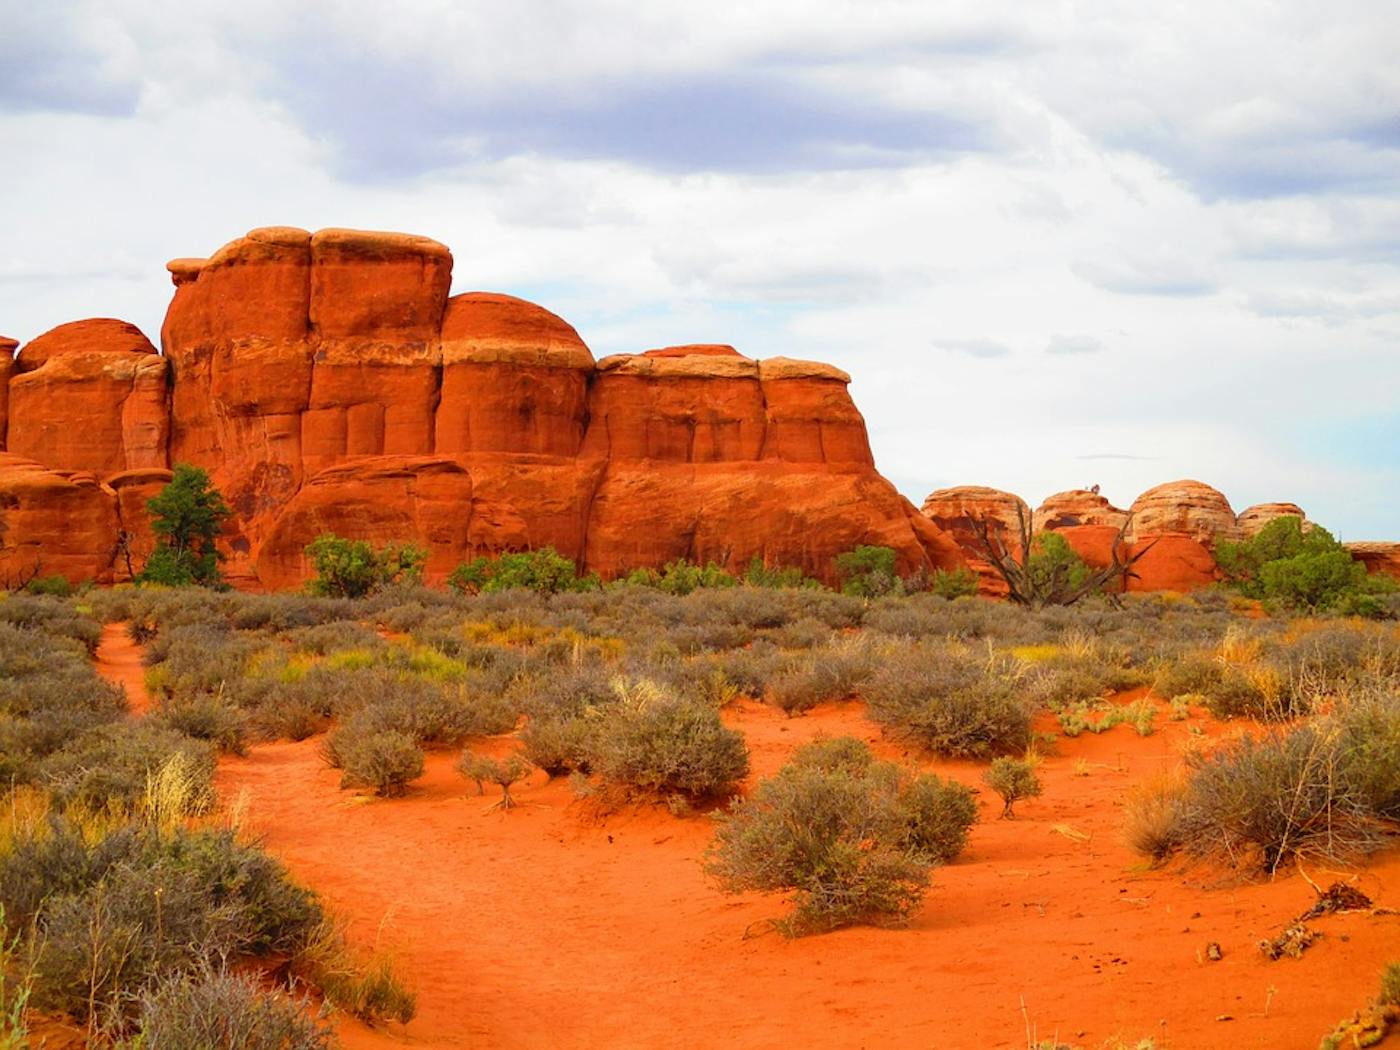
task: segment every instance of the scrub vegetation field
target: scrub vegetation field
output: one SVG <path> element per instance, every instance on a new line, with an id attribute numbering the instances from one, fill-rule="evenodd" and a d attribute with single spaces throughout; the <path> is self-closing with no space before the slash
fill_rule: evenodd
<path id="1" fill-rule="evenodd" d="M 1400 1009 L 1400 631 L 1393 620 L 1286 614 L 1224 592 L 1136 597 L 1036 610 L 964 595 L 837 593 L 777 577 L 715 583 L 696 568 L 575 589 L 528 575 L 490 585 L 503 566 L 464 568 L 470 585 L 441 591 L 378 579 L 357 598 L 148 586 L 0 598 L 0 907 L 3 911 L 0 1047 L 744 1046 L 1117 1047 L 1296 1047 L 1376 1045 Z"/>

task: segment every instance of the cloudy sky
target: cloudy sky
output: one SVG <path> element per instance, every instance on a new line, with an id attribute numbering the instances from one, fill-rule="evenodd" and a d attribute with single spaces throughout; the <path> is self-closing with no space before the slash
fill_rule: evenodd
<path id="1" fill-rule="evenodd" d="M 573 322 L 597 356 L 689 341 L 729 341 L 747 354 L 831 360 L 851 372 L 881 470 L 917 502 L 933 488 L 974 482 L 1016 490 L 1034 503 L 1052 491 L 1096 482 L 1122 506 L 1156 482 L 1193 476 L 1222 488 L 1236 507 L 1291 498 L 1346 539 L 1400 537 L 1400 6 L 1389 0 L 1139 3 L 888 0 L 748 0 L 744 3 L 400 0 L 396 3 L 0 0 L 0 332 L 23 340 L 78 316 L 120 316 L 156 335 L 170 294 L 165 260 L 208 253 L 255 225 L 346 226 L 427 233 L 454 249 L 456 291 L 499 289 L 540 301 Z"/>

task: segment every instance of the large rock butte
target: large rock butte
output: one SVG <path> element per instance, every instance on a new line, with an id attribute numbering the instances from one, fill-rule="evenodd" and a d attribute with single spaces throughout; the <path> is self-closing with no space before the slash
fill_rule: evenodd
<path id="1" fill-rule="evenodd" d="M 0 460 L 0 567 L 33 565 L 77 579 L 125 579 L 127 549 L 138 562 L 153 542 L 143 506 L 179 461 L 206 467 L 236 513 L 225 533 L 230 578 L 244 586 L 287 587 L 307 578 L 304 545 L 324 530 L 377 542 L 412 541 L 428 548 L 430 582 L 475 555 L 549 545 L 606 576 L 680 557 L 741 567 L 754 557 L 833 580 L 833 556 L 861 542 L 895 547 L 902 571 L 954 568 L 964 562 L 958 546 L 875 471 L 863 419 L 847 394 L 848 375 L 827 365 L 781 358 L 752 360 L 725 345 L 691 345 L 595 360 L 575 329 L 549 311 L 510 296 L 481 292 L 450 296 L 452 257 L 445 245 L 404 234 L 274 227 L 255 230 L 204 259 L 177 259 L 168 266 L 176 290 L 161 331 L 163 356 L 131 325 L 104 319 L 63 325 L 0 359 L 0 431 L 10 452 Z"/>

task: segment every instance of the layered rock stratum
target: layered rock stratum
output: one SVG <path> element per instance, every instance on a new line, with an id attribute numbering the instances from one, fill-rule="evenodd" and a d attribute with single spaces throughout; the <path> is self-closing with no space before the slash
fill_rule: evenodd
<path id="1" fill-rule="evenodd" d="M 510 296 L 481 292 L 451 296 L 452 255 L 436 240 L 403 234 L 271 227 L 252 231 L 204 259 L 178 259 L 167 265 L 176 290 L 161 331 L 162 354 L 132 325 L 104 319 L 68 323 L 0 356 L 0 430 L 7 450 L 0 464 L 0 584 L 34 570 L 108 582 L 126 577 L 128 551 L 138 560 L 152 543 L 143 505 L 181 461 L 205 467 L 235 512 L 224 535 L 228 575 L 241 586 L 294 586 L 309 574 L 303 547 L 322 531 L 379 542 L 410 541 L 428 548 L 430 582 L 474 556 L 549 545 L 605 577 L 682 557 L 740 568 L 754 558 L 832 580 L 834 555 L 862 542 L 893 547 L 902 572 L 958 567 L 964 559 L 956 543 L 908 502 L 875 469 L 863 418 L 848 395 L 849 376 L 827 364 L 780 358 L 756 361 L 724 345 L 691 345 L 595 359 L 572 326 L 546 309 Z"/>

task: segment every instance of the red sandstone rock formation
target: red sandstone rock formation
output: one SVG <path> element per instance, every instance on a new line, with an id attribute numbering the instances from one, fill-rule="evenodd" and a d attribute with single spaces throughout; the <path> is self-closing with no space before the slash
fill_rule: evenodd
<path id="1" fill-rule="evenodd" d="M 1096 568 L 1106 567 L 1112 563 L 1114 545 L 1129 513 L 1115 507 L 1103 496 L 1089 490 L 1077 489 L 1057 493 L 1047 498 L 1034 513 L 1034 531 L 1054 531 L 1063 536 L 1073 550 L 1089 565 Z M 1120 558 L 1126 555 L 1126 549 L 1119 549 Z"/>
<path id="2" fill-rule="evenodd" d="M 115 500 L 111 490 L 101 486 L 93 474 L 53 470 L 20 455 L 0 452 L 0 588 L 13 586 L 35 576 L 62 575 L 71 580 L 109 581 L 118 526 Z"/>
<path id="3" fill-rule="evenodd" d="M 1220 540 L 1238 540 L 1241 535 L 1234 513 L 1224 495 L 1210 486 L 1192 479 L 1158 485 L 1144 492 L 1135 500 L 1130 509 L 1133 519 L 1131 530 L 1134 538 L 1139 539 L 1164 534 L 1176 534 L 1188 536 L 1210 549 Z"/>
<path id="4" fill-rule="evenodd" d="M 1237 517 L 1237 523 L 1242 538 L 1247 539 L 1253 538 L 1266 526 L 1276 519 L 1283 517 L 1296 517 L 1300 519 L 1304 530 L 1312 528 L 1312 523 L 1308 521 L 1304 512 L 1297 504 L 1286 502 L 1273 502 L 1254 505 L 1241 512 Z"/>
<path id="5" fill-rule="evenodd" d="M 1134 575 L 1128 579 L 1128 591 L 1191 590 L 1211 584 L 1220 578 L 1212 551 L 1218 541 L 1241 539 L 1242 533 L 1227 499 L 1215 489 L 1198 481 L 1184 480 L 1159 485 L 1146 491 L 1135 500 L 1130 511 L 1132 515 L 1130 554 L 1140 551 L 1150 542 L 1155 542 L 1154 548 L 1134 565 Z"/>
<path id="6" fill-rule="evenodd" d="M 20 350 L 9 385 L 9 436 L 6 449 L 57 470 L 90 471 L 101 478 L 123 470 L 165 466 L 167 453 L 166 362 L 136 327 L 113 319 L 95 319 L 64 324 L 32 340 Z"/>
<path id="7" fill-rule="evenodd" d="M 1368 572 L 1384 574 L 1400 580 L 1400 542 L 1355 541 L 1344 545 L 1354 558 L 1362 562 L 1366 567 Z"/>
<path id="8" fill-rule="evenodd" d="M 0 451 L 6 451 L 6 436 L 8 417 L 9 383 L 14 371 L 14 353 L 19 344 L 16 340 L 0 335 Z"/>
<path id="9" fill-rule="evenodd" d="M 939 530 L 948 534 L 962 551 L 970 566 L 978 574 L 981 593 L 1001 596 L 1006 593 L 1006 583 L 986 556 L 983 547 L 973 528 L 973 522 L 985 522 L 990 536 L 999 538 L 1015 556 L 1019 556 L 1020 513 L 1029 522 L 1033 517 L 1027 504 L 1014 494 L 983 486 L 959 486 L 931 492 L 925 500 L 921 511 Z"/>

